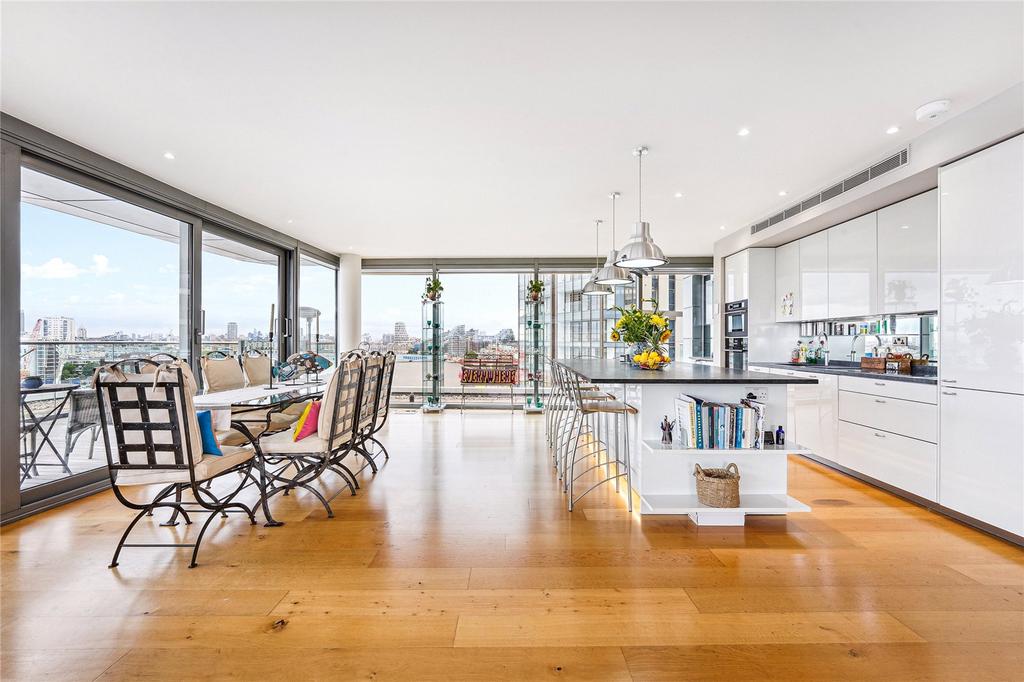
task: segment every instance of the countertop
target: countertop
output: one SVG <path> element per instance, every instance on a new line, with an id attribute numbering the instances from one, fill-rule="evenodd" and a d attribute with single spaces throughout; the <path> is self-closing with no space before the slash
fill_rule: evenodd
<path id="1" fill-rule="evenodd" d="M 845 376 L 864 378 L 873 378 L 888 381 L 915 383 L 934 385 L 938 383 L 937 377 L 933 376 L 898 375 L 862 371 L 855 366 L 847 366 L 832 364 L 827 366 L 821 365 L 795 365 L 786 363 L 752 362 L 750 366 L 773 368 L 812 373 L 824 373 Z"/>
<path id="2" fill-rule="evenodd" d="M 705 364 L 673 363 L 661 370 L 642 370 L 616 360 L 577 359 L 564 361 L 560 363 L 595 383 L 600 384 L 814 384 L 818 381 L 813 378 L 799 378 L 724 368 Z"/>

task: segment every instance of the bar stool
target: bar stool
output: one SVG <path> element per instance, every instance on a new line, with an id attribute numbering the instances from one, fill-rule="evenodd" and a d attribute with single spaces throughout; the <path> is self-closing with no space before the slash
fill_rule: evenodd
<path id="1" fill-rule="evenodd" d="M 577 377 L 576 386 L 585 400 L 592 402 L 611 400 L 610 396 L 591 384 L 580 383 L 579 378 L 568 368 L 552 360 L 552 373 L 556 381 L 558 401 L 555 406 L 556 411 L 553 420 L 553 463 L 564 491 L 568 491 L 568 480 L 566 474 L 568 462 L 580 449 L 580 441 L 585 434 L 591 438 L 582 447 L 593 445 L 596 455 L 601 456 L 600 422 L 595 420 L 586 420 L 576 407 L 570 388 L 570 376 Z"/>
<path id="2" fill-rule="evenodd" d="M 599 454 L 601 442 L 596 440 L 598 451 L 589 455 L 598 454 L 597 462 L 577 473 L 576 463 L 585 461 L 588 455 L 579 456 L 579 442 L 584 431 L 582 427 L 576 430 L 572 448 L 567 448 L 567 457 L 565 477 L 569 511 L 573 510 L 574 505 L 586 495 L 605 483 L 615 481 L 617 491 L 619 478 L 626 479 L 627 508 L 632 513 L 632 495 L 629 428 L 629 416 L 638 414 L 638 410 L 624 401 L 616 400 L 606 394 L 604 398 L 595 400 L 582 390 L 579 375 L 563 367 L 563 379 L 573 409 L 582 423 L 588 421 L 599 424 L 603 415 L 615 416 L 615 448 L 605 446 L 606 460 L 602 464 Z M 605 466 L 605 476 L 576 496 L 575 489 L 576 481 L 589 472 L 598 470 Z M 622 426 L 623 439 L 620 444 L 618 438 L 620 417 Z M 596 426 L 590 432 L 596 434 Z"/>

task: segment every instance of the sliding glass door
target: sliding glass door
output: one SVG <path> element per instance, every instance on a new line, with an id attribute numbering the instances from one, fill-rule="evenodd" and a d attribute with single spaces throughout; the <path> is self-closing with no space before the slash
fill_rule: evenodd
<path id="1" fill-rule="evenodd" d="M 23 503 L 104 478 L 106 461 L 95 394 L 90 387 L 94 370 L 104 363 L 162 353 L 187 357 L 190 307 L 188 246 L 191 225 L 179 216 L 162 213 L 96 189 L 97 184 L 42 163 L 21 168 L 20 339 L 19 357 L 4 360 L 18 362 L 20 383 L 19 480 Z"/>
<path id="2" fill-rule="evenodd" d="M 312 350 L 326 357 L 333 363 L 337 361 L 339 351 L 352 350 L 337 348 L 337 269 L 307 255 L 301 254 L 299 264 L 299 297 L 297 343 L 296 349 L 300 351 Z"/>
<path id="3" fill-rule="evenodd" d="M 200 355 L 220 351 L 232 355 L 255 352 L 271 355 L 275 363 L 287 355 L 290 349 L 289 338 L 292 328 L 282 294 L 285 282 L 285 252 L 271 245 L 248 239 L 208 225 L 203 231 L 202 238 L 200 340 Z"/>

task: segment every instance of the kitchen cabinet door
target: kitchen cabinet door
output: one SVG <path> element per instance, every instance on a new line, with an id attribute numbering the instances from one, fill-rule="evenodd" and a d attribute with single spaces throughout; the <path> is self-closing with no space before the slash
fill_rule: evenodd
<path id="1" fill-rule="evenodd" d="M 818 448 L 814 453 L 824 458 L 838 463 L 837 431 L 838 421 L 838 376 L 828 374 L 817 374 L 818 383 L 817 389 L 818 427 Z"/>
<path id="2" fill-rule="evenodd" d="M 725 303 L 748 299 L 749 285 L 749 254 L 746 250 L 725 258 Z"/>
<path id="3" fill-rule="evenodd" d="M 800 244 L 798 240 L 775 248 L 775 322 L 782 322 L 800 321 L 801 317 L 800 284 Z"/>
<path id="4" fill-rule="evenodd" d="M 1024 417 L 1024 396 L 973 390 L 951 389 L 944 386 L 940 392 L 940 454 L 939 503 L 958 512 L 1020 535 L 1024 535 Z"/>
<path id="5" fill-rule="evenodd" d="M 1024 256 L 1024 136 L 1018 136 L 942 168 L 939 173 L 940 209 L 940 385 L 1024 394 Z"/>
<path id="6" fill-rule="evenodd" d="M 935 500 L 937 487 L 936 474 L 937 445 L 930 443 L 840 420 L 838 431 L 838 443 L 846 458 L 843 465 L 852 470 L 929 500 Z"/>
<path id="7" fill-rule="evenodd" d="M 938 189 L 927 192 L 877 211 L 878 273 L 878 294 L 881 305 L 880 313 L 891 314 L 938 311 L 939 298 L 938 259 Z"/>
<path id="8" fill-rule="evenodd" d="M 877 214 L 871 213 L 833 227 L 826 231 L 828 238 L 828 315 L 833 318 L 847 318 L 871 315 L 878 312 L 877 297 L 877 232 L 876 228 Z"/>
<path id="9" fill-rule="evenodd" d="M 801 300 L 800 320 L 823 320 L 829 318 L 829 266 L 828 231 L 824 231 L 799 239 L 800 302 Z"/>

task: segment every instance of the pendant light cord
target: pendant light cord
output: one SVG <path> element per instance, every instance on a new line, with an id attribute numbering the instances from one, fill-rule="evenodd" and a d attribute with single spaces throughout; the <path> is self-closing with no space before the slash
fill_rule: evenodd
<path id="1" fill-rule="evenodd" d="M 638 155 L 638 222 L 642 222 L 642 168 L 643 148 L 640 148 Z"/>
<path id="2" fill-rule="evenodd" d="M 615 249 L 616 239 L 616 210 L 615 212 L 616 204 L 617 193 L 613 192 L 609 195 L 612 201 L 612 244 L 612 248 Z"/>
<path id="3" fill-rule="evenodd" d="M 595 261 L 596 268 L 600 269 L 600 258 L 599 235 L 599 226 L 602 221 L 596 218 L 595 223 L 595 252 L 596 256 Z"/>

